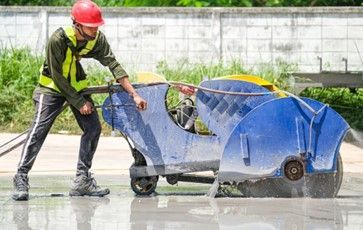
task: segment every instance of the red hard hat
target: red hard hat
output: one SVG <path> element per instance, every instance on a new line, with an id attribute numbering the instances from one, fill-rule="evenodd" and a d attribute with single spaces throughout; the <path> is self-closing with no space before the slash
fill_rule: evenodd
<path id="1" fill-rule="evenodd" d="M 92 27 L 98 27 L 104 24 L 104 22 L 100 8 L 93 2 L 90 0 L 79 0 L 73 5 L 71 13 L 72 17 L 73 20 L 78 23 L 85 26 Z"/>

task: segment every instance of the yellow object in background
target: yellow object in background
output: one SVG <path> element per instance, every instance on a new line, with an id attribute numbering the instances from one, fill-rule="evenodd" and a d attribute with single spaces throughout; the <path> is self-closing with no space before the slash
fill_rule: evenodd
<path id="1" fill-rule="evenodd" d="M 257 76 L 249 75 L 227 75 L 229 76 L 218 77 L 220 78 L 215 78 L 213 79 L 224 80 L 238 80 L 253 83 L 261 86 L 273 92 L 278 91 L 280 91 L 281 90 L 270 82 L 263 79 Z M 277 95 L 280 97 L 285 97 L 287 96 L 283 93 L 278 93 Z"/>
<path id="2" fill-rule="evenodd" d="M 143 83 L 145 84 L 159 82 L 167 82 L 164 76 L 162 76 L 152 72 L 137 72 L 137 83 Z"/>

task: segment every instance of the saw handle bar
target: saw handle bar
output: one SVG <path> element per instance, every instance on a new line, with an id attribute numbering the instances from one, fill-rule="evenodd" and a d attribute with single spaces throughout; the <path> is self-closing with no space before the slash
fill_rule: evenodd
<path id="1" fill-rule="evenodd" d="M 275 94 L 283 93 L 293 98 L 303 105 L 304 106 L 311 112 L 316 116 L 317 115 L 328 105 L 324 105 L 322 108 L 317 111 L 315 110 L 304 101 L 302 99 L 295 95 L 286 91 L 281 90 L 266 92 L 254 93 L 238 92 L 234 92 L 219 90 L 212 89 L 204 87 L 198 86 L 194 86 L 196 85 L 180 82 L 175 82 L 171 81 L 167 83 L 171 86 L 180 85 L 182 85 L 192 87 L 199 90 L 212 93 L 223 94 L 227 95 L 244 96 L 263 96 Z"/>
<path id="2" fill-rule="evenodd" d="M 293 94 L 286 91 L 281 90 L 266 92 L 253 93 L 241 92 L 234 92 L 212 89 L 183 82 L 169 81 L 164 82 L 156 82 L 145 84 L 133 84 L 133 88 L 141 88 L 149 86 L 157 85 L 166 84 L 170 86 L 179 86 L 181 85 L 191 87 L 195 89 L 211 93 L 230 95 L 239 96 L 263 96 L 275 94 L 283 93 L 293 98 L 305 107 L 312 113 L 316 116 L 328 105 L 323 106 L 322 108 L 317 111 L 300 98 Z M 117 92 L 122 92 L 124 91 L 120 84 L 116 83 L 111 85 L 103 86 L 95 86 L 86 88 L 81 94 L 84 95 L 98 94 L 103 93 L 107 93 L 111 94 Z"/>

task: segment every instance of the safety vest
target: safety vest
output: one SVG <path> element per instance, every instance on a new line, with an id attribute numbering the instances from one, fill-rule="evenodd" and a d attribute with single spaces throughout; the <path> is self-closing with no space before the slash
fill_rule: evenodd
<path id="1" fill-rule="evenodd" d="M 80 51 L 76 51 L 77 42 L 75 34 L 73 27 L 69 26 L 70 27 L 64 27 L 63 29 L 67 38 L 68 38 L 67 45 L 68 46 L 65 59 L 62 65 L 62 74 L 70 83 L 73 88 L 78 92 L 84 89 L 88 86 L 88 80 L 86 79 L 77 81 L 76 76 L 77 71 L 76 68 L 76 62 L 78 58 L 83 56 L 90 52 L 94 47 L 96 43 L 99 36 L 99 31 L 95 39 L 87 42 L 86 46 Z M 50 88 L 56 91 L 60 92 L 60 91 L 52 79 L 51 76 L 47 76 L 43 74 L 43 66 L 41 66 L 40 73 L 39 84 L 45 87 Z"/>

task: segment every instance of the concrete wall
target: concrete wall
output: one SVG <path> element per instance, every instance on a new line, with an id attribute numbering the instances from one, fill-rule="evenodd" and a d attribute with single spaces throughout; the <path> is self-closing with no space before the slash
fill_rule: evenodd
<path id="1" fill-rule="evenodd" d="M 253 67 L 261 63 L 270 62 L 274 63 L 279 60 L 298 64 L 300 72 L 319 72 L 320 68 L 318 57 L 322 58 L 323 69 L 333 71 L 345 71 L 344 57 L 348 60 L 348 71 L 363 71 L 363 66 L 356 48 L 356 43 L 363 57 L 363 7 L 331 7 L 329 8 L 178 8 L 103 8 L 106 25 L 101 28 L 106 34 L 115 54 L 127 69 L 140 70 L 153 70 L 157 62 L 164 59 L 171 63 L 181 58 L 188 58 L 194 62 L 227 61 L 238 58 L 249 67 Z M 48 7 L 10 7 L 0 6 L 0 45 L 8 47 L 28 46 L 38 52 L 43 52 L 48 37 L 56 28 L 72 23 L 69 16 L 70 8 Z"/>

